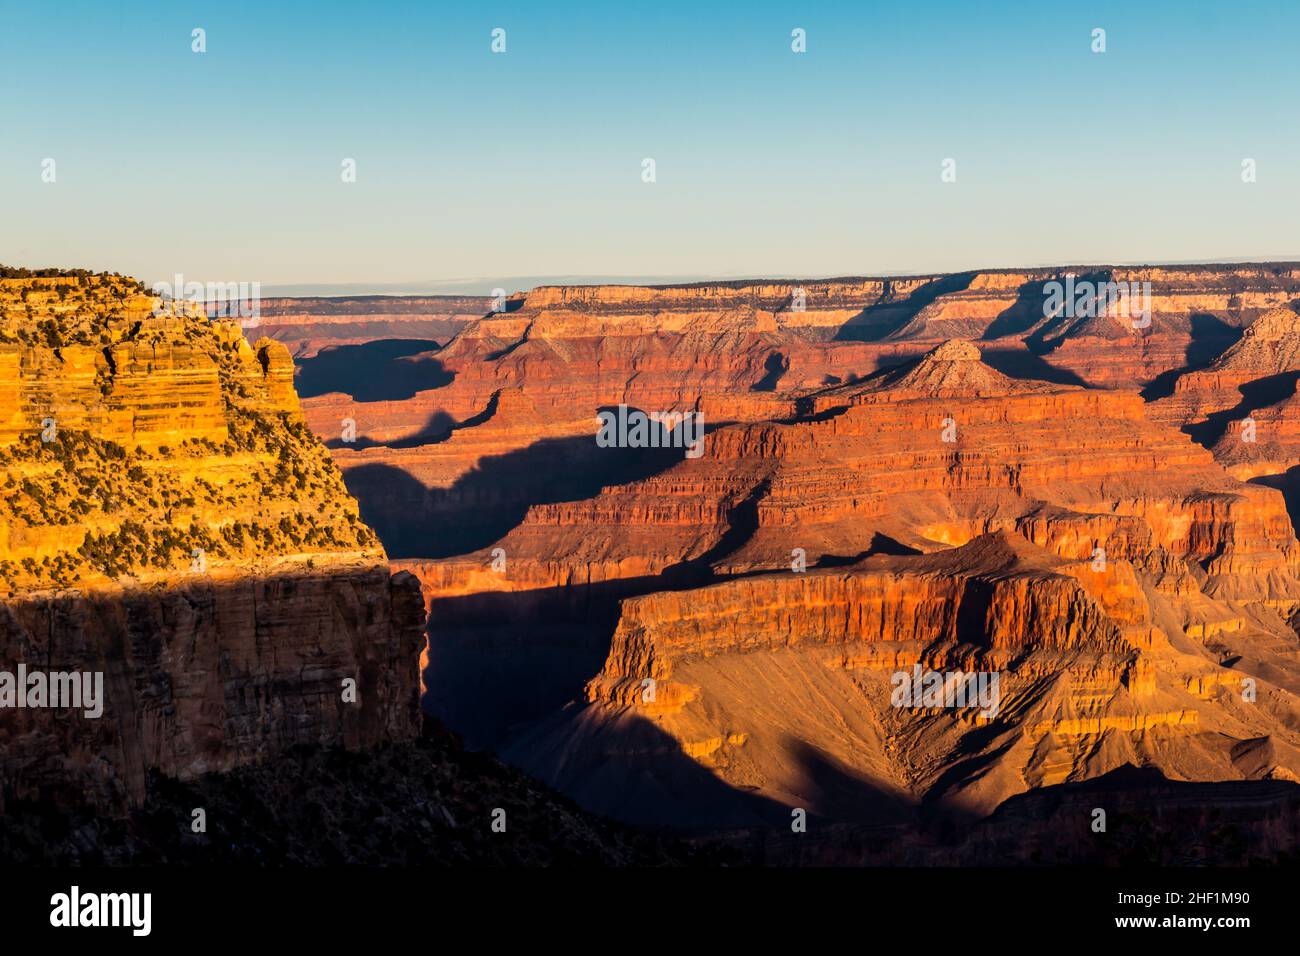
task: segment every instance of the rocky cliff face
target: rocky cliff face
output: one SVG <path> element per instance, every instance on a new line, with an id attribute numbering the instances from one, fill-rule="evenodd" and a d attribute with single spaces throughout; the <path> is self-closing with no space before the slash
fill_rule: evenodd
<path id="1" fill-rule="evenodd" d="M 320 385 L 304 405 L 308 424 L 329 444 L 368 521 L 422 584 L 431 624 L 423 668 L 426 708 L 466 735 L 603 812 L 642 822 L 708 829 L 787 826 L 791 806 L 847 826 L 901 824 L 919 813 L 985 814 L 1013 795 L 1144 764 L 1177 781 L 1290 780 L 1300 773 L 1300 673 L 1293 622 L 1300 607 L 1300 558 L 1291 470 L 1298 465 L 1292 302 L 1300 295 L 1300 269 L 1285 265 L 1038 269 L 905 278 L 538 288 L 471 322 L 445 347 L 393 355 L 374 342 L 332 362 L 329 351 L 302 363 L 298 379 Z M 892 679 L 914 668 L 999 674 L 1002 699 L 997 714 L 892 703 Z M 701 413 L 707 432 L 700 458 L 672 448 L 600 447 L 597 414 L 621 406 L 650 413 Z M 1124 290 L 1123 308 L 1098 292 L 1110 283 Z M 1057 286 L 1093 291 L 1055 301 Z M 341 438 L 344 421 L 356 422 L 356 442 Z M 1239 441 L 1248 416 L 1259 440 Z"/>
<path id="2" fill-rule="evenodd" d="M 1300 377 L 1300 319 L 1292 309 L 1271 309 L 1246 328 L 1240 340 L 1205 368 L 1184 373 L 1174 381 L 1171 394 L 1151 404 L 1153 416 L 1176 424 L 1214 451 L 1216 457 L 1231 473 L 1243 479 L 1262 479 L 1294 495 L 1292 476 L 1287 473 L 1300 462 L 1300 436 L 1297 432 L 1296 384 Z"/>
<path id="3" fill-rule="evenodd" d="M 993 371 L 1017 380 L 1146 391 L 1151 399 L 1166 394 L 1181 371 L 1205 365 L 1233 344 L 1257 317 L 1300 296 L 1300 272 L 1285 264 L 1167 268 L 1066 268 L 898 278 L 718 283 L 668 287 L 545 287 L 511 297 L 503 312 L 480 315 L 443 347 L 375 341 L 329 350 L 300 362 L 307 423 L 333 450 L 367 516 L 397 555 L 413 558 L 472 550 L 510 529 L 528 504 L 588 492 L 572 486 L 561 467 L 531 466 L 534 454 L 548 462 L 555 451 L 598 486 L 619 481 L 639 467 L 623 456 L 619 470 L 580 457 L 596 410 L 623 404 L 649 411 L 702 413 L 709 424 L 789 420 L 823 389 L 852 385 L 914 360 L 951 338 L 978 342 L 983 361 Z M 1135 323 L 1094 297 L 1072 297 L 1068 306 L 1051 307 L 1053 282 L 1150 288 L 1126 302 L 1149 311 L 1149 324 Z M 451 515 L 471 515 L 488 528 L 464 533 Z"/>
<path id="4" fill-rule="evenodd" d="M 1236 478 L 1165 415 L 1153 415 L 1138 388 L 1106 390 L 1027 376 L 999 341 L 948 340 L 864 374 L 829 374 L 830 382 L 784 386 L 783 369 L 771 394 L 754 390 L 764 360 L 725 384 L 713 371 L 746 352 L 731 338 L 722 357 L 681 345 L 700 335 L 772 336 L 794 356 L 793 341 L 757 311 L 678 312 L 675 332 L 649 333 L 641 298 L 662 305 L 657 291 L 612 289 L 575 295 L 544 289 L 514 313 L 472 326 L 448 349 L 447 366 L 464 361 L 446 394 L 526 353 L 531 359 L 502 412 L 453 430 L 445 443 L 407 451 L 448 463 L 447 488 L 501 460 L 494 485 L 511 486 L 510 457 L 526 472 L 568 464 L 603 480 L 532 501 L 460 554 L 402 562 L 422 580 L 431 612 L 425 706 L 461 731 L 598 810 L 641 822 L 712 828 L 772 826 L 794 805 L 838 822 L 907 813 L 920 802 L 962 813 L 988 813 L 1013 794 L 1144 763 L 1178 779 L 1294 778 L 1300 759 L 1292 724 L 1300 681 L 1289 618 L 1300 605 L 1300 551 L 1283 494 Z M 625 449 L 594 449 L 594 411 L 618 401 L 641 408 L 708 409 L 715 396 L 738 413 L 714 418 L 699 459 L 675 454 L 642 463 L 645 475 L 604 479 Z M 1000 712 L 986 718 L 958 709 L 892 706 L 892 678 L 914 668 L 999 674 Z M 582 319 L 606 356 L 617 341 L 634 369 L 601 394 L 607 363 L 581 372 Z M 684 349 L 678 369 L 646 362 L 666 336 Z M 853 359 L 859 346 L 804 340 L 802 348 Z M 1242 741 L 1268 739 L 1267 761 L 1242 762 Z M 547 460 L 525 443 L 535 427 L 556 454 Z M 1095 323 L 1076 324 L 1063 338 L 1110 335 Z M 673 308 L 701 310 L 700 290 L 686 290 Z M 377 444 L 365 453 L 395 463 L 401 457 Z"/>
<path id="5" fill-rule="evenodd" d="M 0 669 L 102 675 L 102 715 L 93 718 L 69 707 L 5 707 L 0 728 L 0 798 L 79 800 L 114 810 L 140 800 L 150 770 L 181 778 L 266 758 L 298 743 L 364 746 L 412 737 L 416 730 L 416 661 L 422 616 L 418 588 L 410 576 L 390 577 L 383 548 L 362 521 L 327 453 L 306 428 L 293 387 L 293 363 L 283 346 L 267 339 L 250 346 L 236 323 L 209 323 L 186 308 L 165 308 L 121 276 L 68 276 L 0 280 L 0 645 Z"/>
<path id="6" fill-rule="evenodd" d="M 270 338 L 284 343 L 296 359 L 311 359 L 322 350 L 386 339 L 427 341 L 427 348 L 451 338 L 467 324 L 491 309 L 492 299 L 479 296 L 376 296 L 304 297 L 269 297 L 260 300 L 258 322 L 251 329 L 253 336 Z"/>

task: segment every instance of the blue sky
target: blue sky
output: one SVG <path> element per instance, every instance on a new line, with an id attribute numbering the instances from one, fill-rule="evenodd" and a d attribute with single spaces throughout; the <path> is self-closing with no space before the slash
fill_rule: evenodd
<path id="1" fill-rule="evenodd" d="M 601 3 L 223 3 L 59 2 L 57 15 L 46 5 L 0 0 L 0 77 L 5 107 L 0 129 L 0 262 L 114 269 L 154 282 L 180 272 L 192 280 L 414 288 L 462 278 L 487 289 L 512 277 L 719 277 L 881 274 L 1056 263 L 1300 258 L 1291 225 L 1300 209 L 1300 128 L 1295 115 L 1300 65 L 1291 48 L 1300 13 L 1291 3 L 899 3 Z M 807 53 L 792 54 L 790 31 L 807 30 Z M 192 28 L 206 29 L 207 53 L 191 53 Z M 340 182 L 342 159 L 356 159 L 357 182 Z M 506 54 L 490 52 L 494 27 L 506 29 Z M 940 182 L 941 161 L 956 159 L 957 182 Z M 1093 28 L 1106 29 L 1107 53 L 1091 52 Z M 1257 182 L 1241 182 L 1242 159 L 1257 161 Z M 41 182 L 43 159 L 56 160 L 56 183 Z M 642 182 L 643 158 L 655 159 L 657 182 Z"/>

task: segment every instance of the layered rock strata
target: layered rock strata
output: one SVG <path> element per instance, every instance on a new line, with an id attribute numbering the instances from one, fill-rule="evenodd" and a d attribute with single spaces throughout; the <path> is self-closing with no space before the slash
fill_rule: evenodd
<path id="1" fill-rule="evenodd" d="M 1013 379 L 984 363 L 978 345 L 952 340 L 913 361 L 853 383 L 810 392 L 789 421 L 725 425 L 707 434 L 703 457 L 677 459 L 652 476 L 605 487 L 588 498 L 532 505 L 514 529 L 473 554 L 406 564 L 421 578 L 432 610 L 425 705 L 480 742 L 599 810 L 643 822 L 724 827 L 776 824 L 773 807 L 804 807 L 834 820 L 897 812 L 923 800 L 956 812 L 987 813 L 1012 794 L 1145 762 L 1181 779 L 1285 778 L 1300 772 L 1293 729 L 1300 675 L 1288 618 L 1300 605 L 1300 550 L 1281 493 L 1227 475 L 1212 454 L 1176 429 L 1151 420 L 1139 393 Z M 1002 697 L 996 714 L 891 704 L 891 681 L 918 665 L 924 671 L 998 673 Z M 1241 741 L 1273 740 L 1270 760 L 1247 768 L 1236 755 Z"/>
<path id="2" fill-rule="evenodd" d="M 99 716 L 69 706 L 19 706 L 0 692 L 0 799 L 39 797 L 117 809 L 141 800 L 150 771 L 183 778 L 267 758 L 299 743 L 368 746 L 416 733 L 416 666 L 422 612 L 418 586 L 411 576 L 390 577 L 383 548 L 363 522 L 327 452 L 306 428 L 293 386 L 293 362 L 283 346 L 268 339 L 249 345 L 236 323 L 209 323 L 193 309 L 165 307 L 126 278 L 84 274 L 0 279 L 0 610 L 0 670 L 87 675 L 100 682 Z"/>

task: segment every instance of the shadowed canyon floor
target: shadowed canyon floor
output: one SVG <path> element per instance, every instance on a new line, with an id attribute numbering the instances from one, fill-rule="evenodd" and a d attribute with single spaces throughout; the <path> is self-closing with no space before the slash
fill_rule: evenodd
<path id="1" fill-rule="evenodd" d="M 1017 797 L 1144 767 L 1172 781 L 1292 784 L 1300 773 L 1300 549 L 1293 524 L 1300 439 L 1294 384 L 1300 376 L 1300 269 L 1290 263 L 1253 265 L 1000 271 L 895 279 L 536 288 L 421 353 L 378 339 L 335 361 L 328 346 L 298 372 L 313 383 L 303 411 L 398 565 L 419 577 L 430 613 L 423 705 L 476 746 L 492 750 L 593 809 L 634 822 L 709 831 L 785 827 L 793 807 L 829 826 L 893 826 L 925 818 L 971 825 Z M 600 447 L 598 412 L 615 408 L 702 416 L 707 433 L 700 458 L 673 448 Z M 999 674 L 997 711 L 893 703 L 895 674 L 922 671 Z M 1099 298 L 1045 309 L 1053 282 L 1150 284 L 1142 321 Z"/>
<path id="2" fill-rule="evenodd" d="M 621 866 L 734 865 L 748 861 L 746 848 L 693 846 L 670 836 L 645 833 L 592 816 L 522 773 L 486 755 L 465 751 L 454 739 L 442 734 L 358 753 L 340 748 L 294 748 L 270 762 L 182 782 L 159 776 L 150 781 L 149 800 L 126 817 L 106 817 L 81 810 L 60 813 L 45 805 L 25 803 L 9 807 L 0 821 L 0 859 L 25 865 L 150 865 L 323 866 L 350 864 L 369 866 Z M 197 835 L 191 829 L 192 807 L 205 807 L 210 829 Z M 505 811 L 509 827 L 496 833 L 488 825 L 497 809 Z"/>

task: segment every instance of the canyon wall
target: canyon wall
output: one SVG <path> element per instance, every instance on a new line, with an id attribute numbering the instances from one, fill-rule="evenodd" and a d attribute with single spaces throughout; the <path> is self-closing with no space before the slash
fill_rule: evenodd
<path id="1" fill-rule="evenodd" d="M 708 282 L 674 286 L 544 286 L 511 297 L 504 311 L 480 314 L 441 347 L 377 340 L 324 349 L 298 362 L 306 422 L 327 446 L 389 552 L 421 582 L 431 622 L 422 667 L 425 708 L 479 747 L 491 749 L 595 810 L 637 822 L 708 830 L 788 828 L 790 807 L 807 809 L 823 826 L 900 826 L 921 814 L 984 815 L 1026 791 L 1097 779 L 1134 763 L 1177 781 L 1293 780 L 1300 771 L 1300 673 L 1294 624 L 1300 604 L 1295 394 L 1300 268 L 1283 263 L 1168 267 L 1065 267 L 890 278 Z M 999 674 L 1002 699 L 996 713 L 893 704 L 891 680 L 916 668 Z M 595 441 L 601 412 L 700 415 L 704 453 Z"/>
<path id="2" fill-rule="evenodd" d="M 719 828 L 778 825 L 787 807 L 807 807 L 825 822 L 906 815 L 918 804 L 983 815 L 1021 790 L 1092 778 L 1138 762 L 1178 779 L 1292 778 L 1300 769 L 1293 726 L 1300 683 L 1291 618 L 1300 606 L 1300 557 L 1281 465 L 1237 466 L 1220 419 L 1261 376 L 1287 374 L 1295 273 L 1290 266 L 999 271 L 906 279 L 539 288 L 469 325 L 445 348 L 397 360 L 424 368 L 430 384 L 362 402 L 348 381 L 306 402 L 307 421 L 327 440 L 366 514 L 423 584 L 431 631 L 423 666 L 426 708 L 465 735 L 600 811 L 644 823 Z M 1005 704 L 996 716 L 890 706 L 890 675 L 915 666 L 998 672 Z M 702 414 L 707 433 L 699 459 L 672 448 L 599 448 L 596 413 L 617 408 Z M 1052 281 L 1151 283 L 1148 326 L 1105 305 L 1066 315 L 1044 308 Z M 1284 407 L 1256 415 L 1271 440 L 1289 433 Z M 1249 740 L 1267 740 L 1268 761 L 1242 759 Z M 342 420 L 353 419 L 366 440 L 339 440 Z M 1258 339 L 1276 359 L 1266 368 L 1254 359 Z M 1260 687 L 1256 703 L 1240 700 L 1245 683 Z"/>
<path id="3" fill-rule="evenodd" d="M 791 419 L 823 389 L 849 385 L 912 360 L 952 338 L 977 342 L 986 365 L 1018 380 L 1137 390 L 1154 400 L 1168 394 L 1181 371 L 1203 367 L 1233 344 L 1257 317 L 1300 298 L 1293 264 L 1173 267 L 1077 267 L 892 278 L 731 282 L 662 287 L 606 286 L 538 288 L 510 298 L 505 312 L 481 314 L 441 348 L 375 340 L 302 358 L 299 374 L 307 422 L 334 452 L 372 524 L 401 539 L 396 553 L 413 559 L 431 553 L 407 537 L 454 538 L 447 548 L 476 545 L 487 531 L 460 536 L 450 514 L 470 514 L 493 530 L 512 524 L 527 503 L 574 494 L 571 481 L 545 462 L 557 452 L 599 483 L 621 480 L 633 463 L 603 475 L 598 463 L 580 461 L 597 410 L 624 404 L 650 411 L 701 413 L 710 425 Z M 1142 327 L 1084 297 L 1051 314 L 1048 287 L 1065 281 L 1150 284 L 1149 324 Z M 500 473 L 489 489 L 483 473 Z"/>
<path id="4" fill-rule="evenodd" d="M 382 339 L 405 339 L 446 342 L 470 322 L 489 311 L 494 300 L 485 296 L 374 296 L 305 297 L 268 297 L 260 299 L 255 334 L 283 342 L 295 358 L 312 358 L 325 348 L 359 344 Z"/>
<path id="5" fill-rule="evenodd" d="M 192 308 L 164 306 L 123 276 L 67 276 L 0 280 L 0 579 L 0 671 L 100 675 L 102 713 L 87 717 L 85 708 L 18 705 L 7 698 L 0 713 L 0 799 L 82 802 L 116 812 L 141 801 L 151 771 L 182 778 L 266 759 L 302 743 L 362 747 L 414 737 L 418 728 L 416 664 L 423 613 L 417 582 L 410 575 L 391 576 L 383 548 L 363 522 L 328 454 L 306 427 L 293 386 L 293 361 L 282 344 L 266 339 L 250 344 L 236 323 L 207 321 Z"/>

